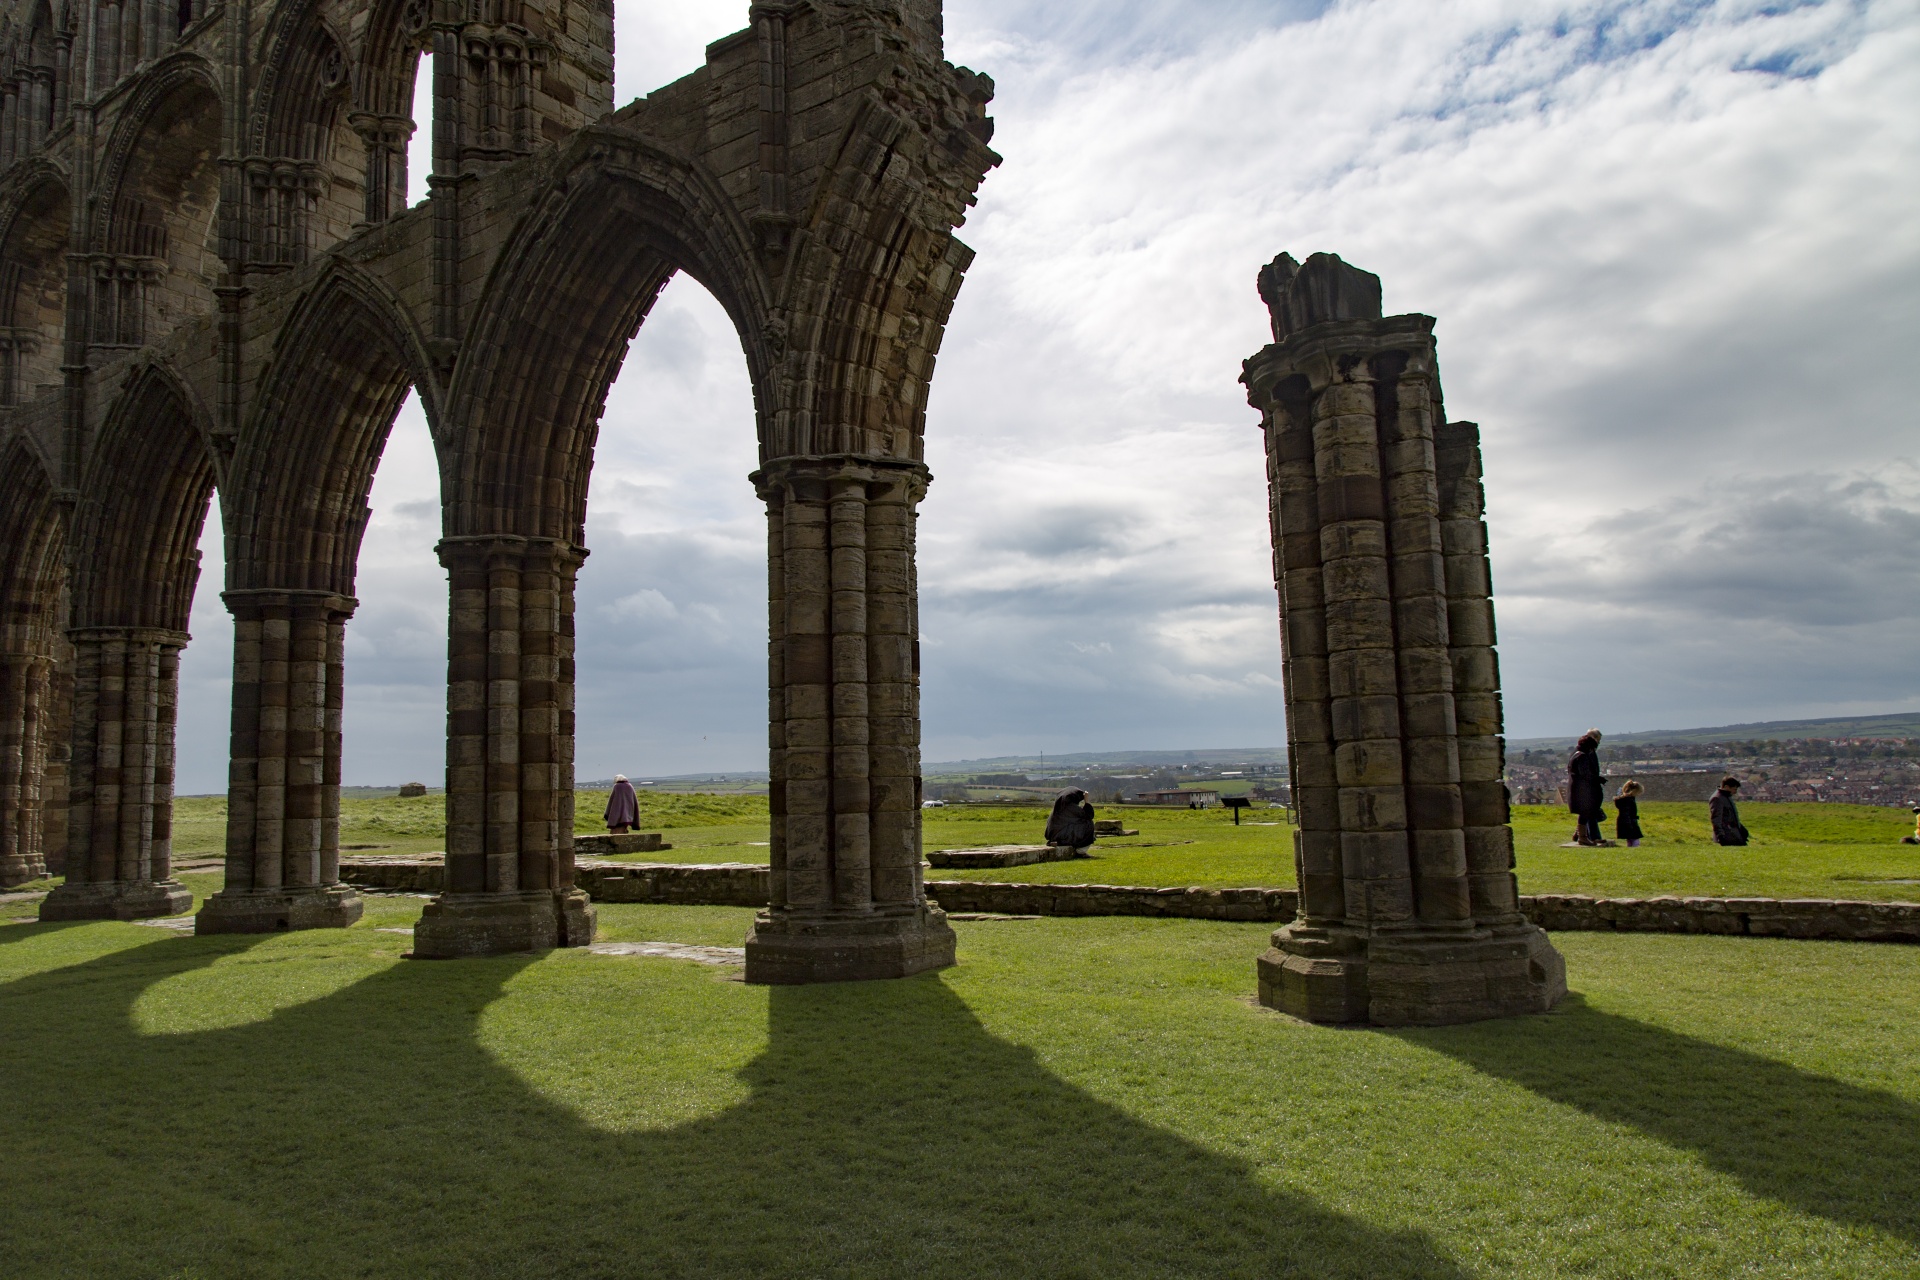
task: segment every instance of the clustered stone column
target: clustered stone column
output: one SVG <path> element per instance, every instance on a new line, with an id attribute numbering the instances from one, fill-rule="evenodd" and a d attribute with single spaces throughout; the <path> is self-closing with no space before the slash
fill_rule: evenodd
<path id="1" fill-rule="evenodd" d="M 953 964 L 956 939 L 942 912 L 926 900 L 921 869 L 917 606 L 914 559 L 916 510 L 928 477 L 920 463 L 818 458 L 771 463 L 754 478 L 769 515 L 769 650 L 772 891 L 769 909 L 758 916 L 745 944 L 748 982 L 791 983 L 898 977 Z"/>
<path id="2" fill-rule="evenodd" d="M 597 916 L 585 893 L 574 886 L 572 773 L 574 744 L 574 586 L 586 550 L 556 539 L 485 535 L 444 539 L 437 550 L 450 576 L 446 889 L 426 910 L 415 932 L 414 957 L 439 958 L 590 944 Z"/>
<path id="3" fill-rule="evenodd" d="M 1247 362 L 1243 379 L 1266 432 L 1276 579 L 1280 593 L 1301 918 L 1276 932 L 1258 967 L 1262 1003 L 1317 1021 L 1390 1025 L 1452 1022 L 1546 1010 L 1565 993 L 1564 965 L 1541 931 L 1518 913 L 1503 767 L 1503 730 L 1480 488 L 1477 428 L 1445 425 L 1430 316 L 1382 317 L 1379 280 L 1328 255 L 1316 254 L 1300 267 L 1284 254 L 1261 274 L 1261 293 L 1272 314 L 1275 343 Z"/>
<path id="4" fill-rule="evenodd" d="M 179 653 L 189 639 L 185 633 L 162 629 L 90 626 L 68 632 L 75 651 L 74 721 L 66 878 L 41 904 L 40 920 L 127 919 L 177 914 L 191 906 L 191 893 L 171 877 L 171 823 Z"/>
<path id="5" fill-rule="evenodd" d="M 47 762 L 53 704 L 57 691 L 57 672 L 51 658 L 33 653 L 0 653 L 0 889 L 47 876 L 44 817 Z"/>
<path id="6" fill-rule="evenodd" d="M 235 619 L 230 776 L 225 882 L 196 915 L 196 933 L 249 933 L 350 925 L 363 913 L 359 897 L 339 880 L 339 800 L 342 729 L 345 624 L 357 604 L 351 598 L 318 591 L 243 590 L 225 593 L 224 599 Z"/>

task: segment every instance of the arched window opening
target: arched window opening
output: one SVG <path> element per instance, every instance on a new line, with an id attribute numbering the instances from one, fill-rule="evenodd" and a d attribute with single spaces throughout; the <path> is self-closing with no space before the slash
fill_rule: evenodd
<path id="1" fill-rule="evenodd" d="M 668 284 L 630 345 L 600 420 L 589 487 L 586 534 L 592 554 L 581 569 L 577 589 L 577 780 L 583 788 L 625 772 L 634 776 L 763 771 L 766 757 L 766 509 L 745 479 L 758 465 L 751 383 L 733 322 L 717 300 L 691 277 L 681 273 Z"/>
<path id="2" fill-rule="evenodd" d="M 347 632 L 342 780 L 345 786 L 388 787 L 419 780 L 438 793 L 445 765 L 445 708 L 447 576 L 434 551 L 441 535 L 439 474 L 434 447 L 418 394 L 409 392 L 390 429 L 366 503 L 368 516 L 359 549 L 355 594 L 359 603 Z"/>
<path id="3" fill-rule="evenodd" d="M 204 83 L 191 79 L 172 92 L 153 110 L 133 142 L 125 170 L 112 193 L 104 244 L 90 259 L 91 342 L 107 346 L 142 346 L 149 333 L 163 333 L 190 317 L 210 313 L 219 270 L 215 222 L 219 191 L 218 163 L 220 115 L 218 98 Z"/>
<path id="4" fill-rule="evenodd" d="M 30 194 L 14 218 L 0 253 L 0 405 L 23 404 L 58 387 L 65 319 L 70 203 L 66 189 L 56 181 L 47 181 Z"/>
<path id="5" fill-rule="evenodd" d="M 366 53 L 351 121 L 366 150 L 364 221 L 376 224 L 408 208 L 413 185 L 424 177 L 428 164 L 409 165 L 411 141 L 430 139 L 432 112 L 431 76 L 422 58 L 431 40 L 431 0 L 389 0 L 375 14 L 367 36 Z"/>
<path id="6" fill-rule="evenodd" d="M 176 722 L 176 790 L 181 797 L 192 799 L 224 797 L 227 789 L 233 667 L 233 625 L 221 599 L 225 579 L 224 530 L 226 526 L 219 492 L 214 493 L 198 540 L 199 574 L 190 605 L 188 631 L 194 640 L 179 655 L 179 709 Z M 180 815 L 182 828 L 175 852 L 186 857 L 218 853 L 224 846 L 224 825 L 197 811 L 207 807 L 188 804 Z"/>
<path id="7" fill-rule="evenodd" d="M 283 60 L 277 68 L 262 139 L 246 166 L 249 215 L 249 265 L 279 269 L 305 262 L 312 250 L 344 239 L 362 213 L 358 156 L 353 154 L 361 145 L 354 129 L 345 128 L 350 93 L 348 63 L 344 50 L 317 11 L 310 11 L 289 41 Z"/>
<path id="8" fill-rule="evenodd" d="M 39 149 L 54 125 L 58 56 L 53 18 L 46 0 L 37 0 L 27 28 L 13 39 L 5 62 L 6 72 L 0 79 L 0 168 L 25 158 Z"/>

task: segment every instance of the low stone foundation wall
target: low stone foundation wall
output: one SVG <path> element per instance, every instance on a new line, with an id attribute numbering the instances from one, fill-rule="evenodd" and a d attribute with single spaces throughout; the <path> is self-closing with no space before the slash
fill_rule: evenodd
<path id="1" fill-rule="evenodd" d="M 377 890 L 436 894 L 442 891 L 444 883 L 444 859 L 438 856 L 422 857 L 362 858 L 343 856 L 340 861 L 341 882 L 358 887 Z"/>
<path id="2" fill-rule="evenodd" d="M 945 911 L 1058 916 L 1136 916 L 1244 921 L 1288 921 L 1295 916 L 1297 895 L 1294 890 L 1265 888 L 1162 888 L 1127 886 L 1030 884 L 944 880 L 926 882 L 926 891 Z"/>
<path id="3" fill-rule="evenodd" d="M 770 870 L 766 865 L 742 863 L 702 864 L 601 864 L 577 865 L 576 882 L 595 902 L 766 907 L 770 897 Z"/>
<path id="4" fill-rule="evenodd" d="M 1530 895 L 1519 900 L 1527 917 L 1549 931 L 1625 931 L 1920 943 L 1920 904 L 1808 899 L 1804 900 L 1689 898 L 1610 899 L 1576 895 Z M 1298 900 L 1295 890 L 1270 888 L 1167 888 L 939 880 L 926 882 L 928 894 L 947 912 L 1055 916 L 1127 916 L 1280 923 L 1294 919 Z M 764 907 L 770 894 L 770 871 L 764 864 L 587 863 L 577 866 L 576 882 L 597 902 Z M 437 894 L 442 886 L 442 861 L 437 858 L 343 858 L 340 871 L 344 882 L 371 889 Z"/>
<path id="5" fill-rule="evenodd" d="M 971 869 L 1004 868 L 1056 861 L 1066 861 L 1085 856 L 1068 846 L 1032 845 L 1002 845 L 967 849 L 927 851 L 926 862 L 930 867 L 940 869 Z"/>
<path id="6" fill-rule="evenodd" d="M 1627 931 L 1920 943 L 1920 904 L 1811 899 L 1797 900 L 1658 897 L 1645 899 L 1608 899 L 1574 895 L 1535 895 L 1521 897 L 1522 908 L 1533 921 L 1549 931 Z"/>

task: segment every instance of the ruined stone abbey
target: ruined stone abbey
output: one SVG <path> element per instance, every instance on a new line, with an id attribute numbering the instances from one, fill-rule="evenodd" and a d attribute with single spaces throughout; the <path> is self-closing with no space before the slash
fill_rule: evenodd
<path id="1" fill-rule="evenodd" d="M 954 937 L 921 885 L 915 514 L 928 482 L 921 440 L 933 358 L 971 253 L 952 236 L 990 166 L 989 79 L 943 61 L 939 0 L 765 0 L 686 77 L 616 110 L 610 0 L 11 0 L 0 35 L 0 700 L 0 886 L 65 867 L 43 919 L 131 918 L 185 911 L 191 898 L 169 872 L 174 709 L 203 521 L 219 489 L 235 650 L 225 887 L 197 915 L 200 933 L 346 925 L 361 908 L 337 875 L 343 655 L 369 487 L 394 415 L 411 387 L 423 402 L 439 460 L 443 521 L 438 553 L 448 573 L 447 886 L 419 924 L 415 954 L 447 957 L 587 942 L 594 910 L 572 883 L 573 601 L 599 410 L 629 341 L 676 270 L 699 279 L 735 320 L 754 390 L 761 465 L 753 478 L 768 514 L 772 900 L 748 944 L 751 980 L 802 981 L 909 973 L 951 961 Z M 416 74 L 432 74 L 432 121 L 411 118 Z M 430 199 L 407 207 L 408 166 L 427 166 Z"/>

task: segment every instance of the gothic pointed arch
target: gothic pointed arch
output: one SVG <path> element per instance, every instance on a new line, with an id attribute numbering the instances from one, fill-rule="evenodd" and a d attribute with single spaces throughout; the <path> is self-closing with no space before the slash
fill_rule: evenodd
<path id="1" fill-rule="evenodd" d="M 163 363 L 147 359 L 133 367 L 90 446 L 69 542 L 73 699 L 66 881 L 42 903 L 43 920 L 175 914 L 189 906 L 193 896 L 171 876 L 171 823 L 180 653 L 188 641 L 186 625 L 200 566 L 198 542 L 218 472 L 203 412 L 180 378 Z"/>
<path id="2" fill-rule="evenodd" d="M 148 71 L 113 131 L 95 188 L 97 195 L 88 235 L 89 341 L 96 346 L 135 347 L 193 317 L 211 313 L 221 268 L 217 239 L 221 96 L 211 71 L 199 56 L 177 52 Z"/>
<path id="3" fill-rule="evenodd" d="M 159 361 L 139 365 L 111 408 L 90 450 L 74 520 L 74 626 L 162 630 L 184 635 L 199 570 L 198 543 L 217 476 L 216 456 L 208 445 L 211 426 L 181 379 Z"/>
<path id="4" fill-rule="evenodd" d="M 409 388 L 418 387 L 431 426 L 440 421 L 439 397 L 425 345 L 401 304 L 379 283 L 343 264 L 335 264 L 283 327 L 253 415 L 235 450 L 232 512 L 229 516 L 230 584 L 233 590 L 273 589 L 325 592 L 351 598 L 360 542 L 370 515 L 366 502 L 389 431 Z"/>
<path id="5" fill-rule="evenodd" d="M 447 525 L 449 535 L 504 533 L 579 543 L 583 537 L 587 483 L 600 411 L 632 337 L 668 279 L 683 269 L 709 290 L 728 313 L 740 335 L 758 402 L 769 397 L 773 360 L 769 344 L 770 288 L 753 251 L 752 230 L 701 166 L 625 135 L 587 133 L 501 255 L 448 395 L 449 423 L 458 425 L 458 454 L 450 460 Z"/>
<path id="6" fill-rule="evenodd" d="M 784 314 L 787 396 L 772 425 L 772 456 L 845 454 L 921 461 L 927 400 L 935 357 L 972 251 L 953 237 L 981 178 L 999 159 L 987 146 L 977 97 L 973 116 L 959 116 L 937 133 L 870 98 L 853 113 L 836 154 L 796 232 Z"/>
<path id="7" fill-rule="evenodd" d="M 15 433 L 0 444 L 0 543 L 13 552 L 0 570 L 0 653 L 52 653 L 60 629 L 58 598 L 65 585 L 65 529 L 59 504 L 54 501 L 55 480 L 43 457 L 24 436 Z"/>
<path id="8" fill-rule="evenodd" d="M 0 446 L 0 545 L 9 548 L 10 556 L 0 567 L 0 888 L 47 875 L 50 854 L 57 867 L 64 853 L 64 813 L 52 812 L 64 800 L 66 687 L 65 640 L 65 531 L 51 476 L 37 450 L 22 435 L 12 434 Z"/>
<path id="9" fill-rule="evenodd" d="M 352 108 L 349 121 L 366 149 L 365 220 L 374 224 L 403 211 L 406 205 L 409 144 L 418 135 L 421 123 L 412 119 L 414 93 L 423 53 L 432 42 L 432 0 L 380 0 L 369 17 L 355 67 Z"/>
<path id="10" fill-rule="evenodd" d="M 312 252 L 343 239 L 364 213 L 359 190 L 363 169 L 361 140 L 349 126 L 352 71 L 347 40 L 320 0 L 298 0 L 278 7 L 269 25 L 263 64 L 248 119 L 245 162 L 246 260 L 254 268 L 283 268 L 307 261 Z"/>
<path id="11" fill-rule="evenodd" d="M 71 201 L 65 174 L 50 162 L 37 158 L 9 176 L 8 189 L 0 198 L 0 405 L 18 405 L 59 383 L 66 318 Z"/>

